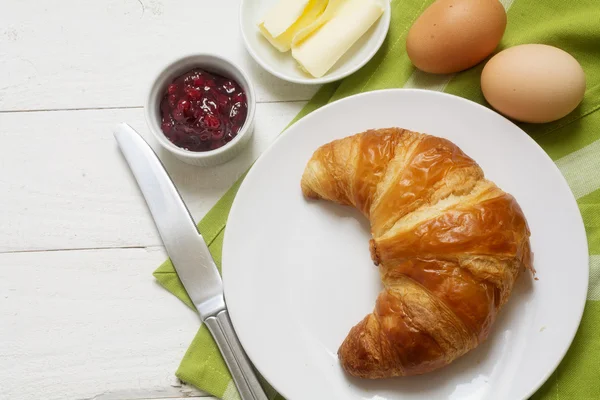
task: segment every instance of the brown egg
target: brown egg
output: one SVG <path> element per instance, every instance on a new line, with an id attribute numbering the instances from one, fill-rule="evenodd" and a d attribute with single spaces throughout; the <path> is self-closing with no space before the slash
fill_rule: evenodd
<path id="1" fill-rule="evenodd" d="M 497 0 L 437 0 L 425 10 L 412 26 L 407 37 L 407 54 L 416 67 L 426 72 L 435 73 L 454 73 L 472 67 L 484 59 L 494 51 L 501 39 L 505 29 L 507 21 L 506 13 L 501 3 Z"/>
<path id="2" fill-rule="evenodd" d="M 526 44 L 509 48 L 495 55 L 484 67 L 481 78 L 481 87 L 486 100 L 499 112 L 509 117 L 523 122 L 540 123 L 553 121 L 563 117 L 573 111 L 582 100 L 586 88 L 584 71 L 576 59 L 566 52 L 556 47 L 539 44 Z"/>

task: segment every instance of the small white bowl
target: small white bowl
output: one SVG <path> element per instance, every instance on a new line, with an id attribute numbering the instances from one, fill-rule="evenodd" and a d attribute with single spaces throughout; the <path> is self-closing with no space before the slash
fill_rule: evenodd
<path id="1" fill-rule="evenodd" d="M 182 161 L 189 164 L 200 166 L 211 166 L 223 163 L 231 159 L 241 152 L 250 139 L 253 133 L 256 103 L 254 90 L 248 77 L 240 68 L 230 61 L 222 57 L 208 54 L 195 54 L 180 58 L 168 64 L 158 75 L 152 84 L 146 101 L 145 110 L 146 121 L 151 131 L 162 146 Z M 177 77 L 195 68 L 201 68 L 219 74 L 237 81 L 246 94 L 248 110 L 246 120 L 233 140 L 218 149 L 201 152 L 196 152 L 183 149 L 172 143 L 163 133 L 161 127 L 161 121 L 160 104 L 168 85 Z"/>
<path id="2" fill-rule="evenodd" d="M 384 8 L 383 14 L 370 28 L 323 77 L 315 78 L 300 69 L 290 52 L 282 53 L 275 49 L 260 32 L 257 25 L 269 9 L 280 0 L 242 0 L 240 8 L 240 28 L 246 48 L 255 61 L 272 74 L 286 81 L 303 84 L 322 84 L 339 80 L 353 73 L 365 65 L 376 53 L 381 46 L 388 32 L 391 16 L 390 0 L 380 0 Z"/>

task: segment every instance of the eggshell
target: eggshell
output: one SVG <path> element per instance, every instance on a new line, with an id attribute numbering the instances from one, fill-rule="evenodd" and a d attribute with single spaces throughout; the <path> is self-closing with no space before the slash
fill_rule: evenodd
<path id="1" fill-rule="evenodd" d="M 585 75 L 581 66 L 574 57 L 559 48 L 540 44 L 526 44 L 509 48 L 495 55 L 484 67 L 481 78 L 481 87 L 486 100 L 499 112 L 511 118 L 524 122 L 541 123 L 553 121 L 561 118 L 573 111 L 582 100 L 585 92 Z"/>
<path id="2" fill-rule="evenodd" d="M 435 73 L 454 73 L 471 67 L 480 62 L 493 52 L 502 38 L 507 22 L 506 12 L 499 0 L 437 0 L 425 10 L 412 26 L 408 34 L 406 45 L 408 56 L 416 67 L 426 72 Z"/>

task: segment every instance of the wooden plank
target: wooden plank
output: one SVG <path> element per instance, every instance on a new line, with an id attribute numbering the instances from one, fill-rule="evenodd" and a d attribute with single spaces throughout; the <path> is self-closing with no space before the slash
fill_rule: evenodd
<path id="1" fill-rule="evenodd" d="M 182 385 L 173 387 L 138 390 L 126 390 L 104 391 L 93 396 L 76 400 L 187 400 L 191 399 L 202 400 L 218 400 L 218 399 L 198 390 L 188 386 Z"/>
<path id="2" fill-rule="evenodd" d="M 3 173 L 0 179 L 0 218 L 4 227 L 0 231 L 0 252 L 58 249 L 148 246 L 161 244 L 143 199 L 116 145 L 112 132 L 114 125 L 120 121 L 128 122 L 158 148 L 146 127 L 142 109 L 0 113 L 0 163 Z M 304 102 L 260 104 L 257 109 L 255 134 L 252 142 L 238 157 L 223 165 L 211 168 L 202 168 L 184 164 L 162 149 L 159 154 L 195 218 L 199 220 L 231 185 L 267 147 L 300 109 Z"/>
<path id="3" fill-rule="evenodd" d="M 249 73 L 256 87 L 258 100 L 262 102 L 308 100 L 318 88 L 288 83 L 272 76 L 253 61 L 244 48 L 238 25 L 239 1 L 182 0 L 178 1 L 151 0 L 55 1 L 20 0 L 1 5 L 0 18 L 0 110 L 60 109 L 143 106 L 148 85 L 162 66 L 176 57 L 191 53 L 206 52 L 219 54 L 230 58 Z"/>
<path id="4" fill-rule="evenodd" d="M 49 400 L 82 399 L 113 400 L 151 398 L 175 398 L 201 396 L 199 391 L 183 385 L 173 376 L 178 364 L 200 325 L 197 315 L 157 284 L 151 274 L 154 267 L 164 259 L 165 255 L 161 247 L 145 249 L 120 249 L 0 254 L 0 398 L 15 400 L 42 398 Z"/>

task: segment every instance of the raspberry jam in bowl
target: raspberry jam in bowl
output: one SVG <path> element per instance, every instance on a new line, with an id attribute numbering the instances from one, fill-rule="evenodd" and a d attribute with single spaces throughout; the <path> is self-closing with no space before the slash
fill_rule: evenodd
<path id="1" fill-rule="evenodd" d="M 145 109 L 148 125 L 161 145 L 183 161 L 194 165 L 209 166 L 225 162 L 237 155 L 249 141 L 252 134 L 255 102 L 253 89 L 245 73 L 228 60 L 212 55 L 193 55 L 177 60 L 166 67 L 152 85 Z"/>
<path id="2" fill-rule="evenodd" d="M 195 68 L 190 71 L 176 78 L 166 89 L 161 103 L 161 129 L 168 139 L 178 147 L 192 151 L 206 151 L 220 148 L 232 140 L 238 133 L 245 121 L 247 114 L 247 104 L 245 92 L 236 81 L 204 70 L 200 68 Z"/>

